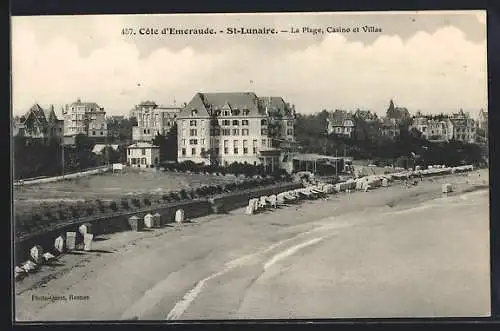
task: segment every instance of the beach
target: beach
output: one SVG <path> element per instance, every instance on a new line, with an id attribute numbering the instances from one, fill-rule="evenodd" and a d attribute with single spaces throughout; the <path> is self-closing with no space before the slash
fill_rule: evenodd
<path id="1" fill-rule="evenodd" d="M 43 266 L 39 272 L 15 283 L 15 308 L 17 321 L 125 320 L 162 320 L 279 318 L 433 317 L 488 316 L 490 312 L 489 192 L 487 171 L 481 170 L 470 174 L 428 178 L 409 188 L 399 183 L 367 192 L 342 193 L 329 196 L 327 200 L 308 201 L 253 215 L 246 215 L 242 208 L 223 215 L 212 215 L 146 232 L 125 232 L 96 237 L 92 252 L 79 252 L 63 255 L 53 266 Z M 452 183 L 456 189 L 454 193 L 443 196 L 440 189 L 443 183 Z"/>

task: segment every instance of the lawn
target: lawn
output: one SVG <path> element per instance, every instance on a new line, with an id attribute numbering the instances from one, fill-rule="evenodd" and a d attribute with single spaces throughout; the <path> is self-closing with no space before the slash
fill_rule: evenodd
<path id="1" fill-rule="evenodd" d="M 161 194 L 165 192 L 196 188 L 205 185 L 214 185 L 232 182 L 236 180 L 234 176 L 222 176 L 168 172 L 149 170 L 128 169 L 121 173 L 108 173 L 90 176 L 72 180 L 18 187 L 14 187 L 14 204 L 16 212 L 26 208 L 27 209 L 45 202 L 48 203 L 73 202 L 98 199 L 105 201 L 112 200 L 129 195 L 148 193 Z"/>

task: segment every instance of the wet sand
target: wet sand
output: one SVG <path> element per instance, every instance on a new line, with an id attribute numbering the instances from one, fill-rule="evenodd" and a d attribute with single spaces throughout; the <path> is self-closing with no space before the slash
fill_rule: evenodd
<path id="1" fill-rule="evenodd" d="M 212 215 L 194 220 L 190 223 L 141 233 L 127 232 L 98 237 L 91 252 L 61 257 L 55 266 L 44 266 L 39 272 L 16 283 L 16 317 L 17 321 L 30 320 L 212 319 L 249 318 L 290 318 L 441 316 L 483 316 L 489 313 L 489 227 L 488 190 L 473 191 L 475 185 L 487 182 L 487 172 L 467 176 L 452 176 L 424 181 L 408 189 L 401 185 L 364 192 L 333 195 L 326 201 L 312 201 L 250 216 L 240 209 L 225 215 Z M 458 193 L 442 199 L 441 183 L 454 182 Z M 42 296 L 61 296 L 67 299 L 52 301 L 43 300 Z M 70 295 L 76 296 L 78 300 L 70 300 Z"/>

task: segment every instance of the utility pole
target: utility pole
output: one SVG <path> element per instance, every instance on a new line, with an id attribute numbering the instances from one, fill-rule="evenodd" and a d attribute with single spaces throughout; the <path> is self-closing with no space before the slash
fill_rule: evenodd
<path id="1" fill-rule="evenodd" d="M 338 175 L 338 162 L 339 164 L 337 157 L 337 149 L 336 147 L 335 154 L 335 162 L 336 176 Z"/>
<path id="2" fill-rule="evenodd" d="M 62 172 L 62 177 L 64 181 L 65 170 L 64 172 L 65 165 L 65 161 L 64 146 L 64 134 L 61 140 L 61 152 Z"/>

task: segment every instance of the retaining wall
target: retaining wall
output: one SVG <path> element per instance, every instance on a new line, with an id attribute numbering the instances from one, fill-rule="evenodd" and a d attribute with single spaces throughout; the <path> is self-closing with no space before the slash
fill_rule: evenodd
<path id="1" fill-rule="evenodd" d="M 97 235 L 108 234 L 116 232 L 131 230 L 128 222 L 128 218 L 134 215 L 142 219 L 148 213 L 154 214 L 159 212 L 163 224 L 174 222 L 175 212 L 179 209 L 183 209 L 187 220 L 208 215 L 215 212 L 218 213 L 225 212 L 246 206 L 250 198 L 274 194 L 304 186 L 300 183 L 285 183 L 281 184 L 263 187 L 259 187 L 243 191 L 223 194 L 209 198 L 197 199 L 175 202 L 159 205 L 153 205 L 149 207 L 127 212 L 120 212 L 110 215 L 104 215 L 101 217 L 97 217 L 73 220 L 55 226 L 49 230 L 36 232 L 15 240 L 15 263 L 18 264 L 28 258 L 30 248 L 36 245 L 40 245 L 46 250 L 52 249 L 55 239 L 59 236 L 65 236 L 67 231 L 72 231 L 77 232 L 77 236 L 82 240 L 78 232 L 78 227 L 84 223 L 88 223 L 92 224 L 92 232 Z"/>

